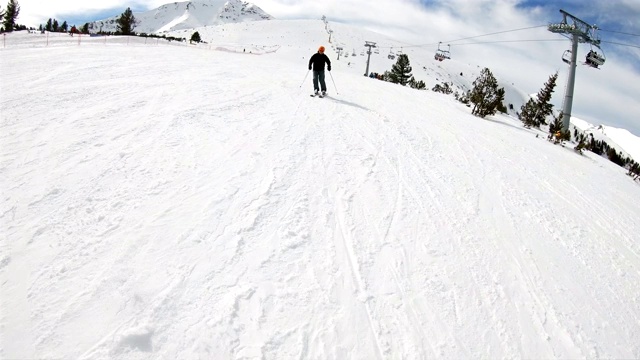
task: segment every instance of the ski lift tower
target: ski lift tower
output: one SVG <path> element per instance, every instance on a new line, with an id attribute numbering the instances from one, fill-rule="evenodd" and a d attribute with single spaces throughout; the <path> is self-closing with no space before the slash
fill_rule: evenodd
<path id="1" fill-rule="evenodd" d="M 341 46 L 339 46 L 336 48 L 338 51 L 338 55 L 337 60 L 341 59 L 340 58 L 341 53 L 343 49 Z"/>
<path id="2" fill-rule="evenodd" d="M 575 77 L 577 62 L 577 52 L 579 43 L 588 43 L 599 48 L 601 40 L 597 37 L 596 30 L 598 29 L 595 25 L 591 25 L 561 9 L 559 10 L 563 17 L 561 23 L 553 23 L 548 25 L 548 31 L 560 34 L 568 38 L 572 41 L 572 46 L 569 73 L 563 106 L 562 121 L 563 131 L 568 133 L 570 122 L 575 82 Z"/>
<path id="3" fill-rule="evenodd" d="M 368 47 L 367 54 L 368 54 L 366 70 L 364 76 L 369 76 L 369 65 L 371 52 L 371 48 L 376 48 L 376 44 L 375 42 L 365 41 L 365 46 Z"/>

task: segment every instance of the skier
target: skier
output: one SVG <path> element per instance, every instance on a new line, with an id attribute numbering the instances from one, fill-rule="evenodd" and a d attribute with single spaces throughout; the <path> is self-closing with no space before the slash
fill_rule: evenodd
<path id="1" fill-rule="evenodd" d="M 331 63 L 328 57 L 324 53 L 325 49 L 324 46 L 320 46 L 317 53 L 310 58 L 308 67 L 311 71 L 313 67 L 313 74 L 314 96 L 318 95 L 319 90 L 323 91 L 320 96 L 324 96 L 326 93 L 326 86 L 324 78 L 324 67 L 326 62 L 328 71 L 331 71 Z M 321 84 L 319 89 L 318 82 Z"/>

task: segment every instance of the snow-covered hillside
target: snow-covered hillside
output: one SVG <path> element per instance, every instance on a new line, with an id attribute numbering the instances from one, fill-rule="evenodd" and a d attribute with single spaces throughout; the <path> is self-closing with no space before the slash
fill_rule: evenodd
<path id="1" fill-rule="evenodd" d="M 409 55 L 415 78 L 426 82 L 428 90 L 437 84 L 448 83 L 455 92 L 463 93 L 473 87 L 472 83 L 483 69 L 482 65 L 465 63 L 455 59 L 440 62 L 433 58 L 434 53 L 431 49 L 420 47 L 404 47 L 402 43 L 383 35 L 339 23 L 324 23 L 319 20 L 289 20 L 239 24 L 228 24 L 217 26 L 167 32 L 168 35 L 189 39 L 194 32 L 198 30 L 206 44 L 201 46 L 207 48 L 215 48 L 219 46 L 237 51 L 249 50 L 259 44 L 265 44 L 274 47 L 281 48 L 280 53 L 293 57 L 300 56 L 297 52 L 300 47 L 308 51 L 303 55 L 308 56 L 315 51 L 320 44 L 328 45 L 328 54 L 337 62 L 338 47 L 343 49 L 340 62 L 347 65 L 347 72 L 365 75 L 367 57 L 365 42 L 370 41 L 376 42 L 377 47 L 371 56 L 369 71 L 380 73 L 391 69 L 396 60 L 388 56 L 403 53 Z M 619 129 L 607 126 L 607 133 L 594 134 L 596 139 L 605 141 L 613 147 L 640 162 L 640 138 L 623 129 Z M 509 114 L 516 118 L 521 107 L 529 98 L 531 94 L 536 94 L 548 79 L 540 79 L 539 88 L 523 90 L 509 80 L 498 76 L 497 81 L 505 90 L 505 105 Z M 572 116 L 572 127 L 590 134 L 595 127 L 601 129 L 605 126 L 596 126 Z M 558 85 L 554 93 L 555 98 L 563 98 L 562 85 Z M 332 31 L 332 42 L 328 43 L 328 30 Z M 294 48 L 294 53 L 288 53 L 290 48 Z M 302 61 L 297 66 L 307 65 Z M 555 109 L 555 115 L 562 109 Z"/>
<path id="2" fill-rule="evenodd" d="M 198 0 L 196 1 L 189 1 L 169 3 L 161 6 L 159 8 L 139 13 L 134 13 L 137 23 L 134 29 L 135 33 L 160 33 L 171 30 L 188 29 L 204 26 L 260 20 L 270 20 L 274 18 L 254 4 L 240 0 Z M 113 32 L 117 30 L 117 20 L 121 15 L 117 15 L 107 19 L 89 23 L 90 33 L 96 33 L 100 31 Z"/>
<path id="3" fill-rule="evenodd" d="M 335 60 L 327 81 L 329 98 L 309 98 L 312 87 L 306 61 L 319 45 L 325 44 L 332 59 L 336 59 L 321 21 L 272 21 L 227 25 L 202 32 L 209 44 L 170 46 L 142 39 L 86 37 L 81 41 L 63 34 L 67 46 L 39 46 L 42 34 L 10 34 L 0 54 L 3 76 L 0 98 L 0 358 L 263 358 L 267 359 L 540 358 L 640 358 L 640 186 L 619 167 L 599 156 L 553 145 L 504 114 L 480 119 L 450 96 L 407 88 L 363 76 L 365 55 Z M 453 60 L 439 64 L 416 50 L 409 55 L 418 79 L 453 78 L 482 70 Z M 373 34 L 333 27 L 338 42 L 350 36 L 369 37 Z M 372 57 L 372 71 L 386 71 L 392 62 L 386 56 Z M 248 50 L 280 47 L 276 53 Z"/>
<path id="4" fill-rule="evenodd" d="M 586 134 L 591 134 L 597 140 L 602 140 L 608 143 L 609 145 L 621 150 L 637 162 L 640 162 L 640 137 L 636 136 L 627 130 L 603 125 L 594 125 L 578 118 L 572 117 L 571 121 L 574 126 Z"/>

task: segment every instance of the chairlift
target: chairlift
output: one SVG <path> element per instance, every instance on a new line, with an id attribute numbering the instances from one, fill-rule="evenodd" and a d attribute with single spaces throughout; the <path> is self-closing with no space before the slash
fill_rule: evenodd
<path id="1" fill-rule="evenodd" d="M 571 57 L 572 51 L 570 50 L 565 50 L 562 56 L 562 61 L 568 64 L 572 63 L 571 62 Z"/>
<path id="2" fill-rule="evenodd" d="M 594 68 L 598 69 L 599 66 L 603 65 L 606 59 L 603 50 L 599 47 L 600 41 L 600 37 L 598 33 L 597 34 L 598 27 L 594 25 L 595 26 L 590 27 L 590 36 L 593 41 L 589 41 L 591 48 L 586 57 L 585 64 Z"/>
<path id="3" fill-rule="evenodd" d="M 438 61 L 442 61 L 446 59 L 450 59 L 450 45 L 448 45 L 448 50 L 441 49 L 440 45 L 443 43 L 441 42 L 438 43 L 438 48 L 434 56 L 434 59 Z"/>
<path id="4" fill-rule="evenodd" d="M 599 51 L 594 50 L 592 45 L 591 49 L 588 53 L 586 57 L 585 65 L 591 66 L 592 67 L 598 69 L 599 66 L 603 65 L 606 59 L 604 55 L 604 53 L 597 45 L 594 47 L 598 48 Z"/>
<path id="5" fill-rule="evenodd" d="M 374 51 L 375 54 L 379 54 L 379 49 L 376 47 Z"/>
<path id="6" fill-rule="evenodd" d="M 357 53 L 356 55 L 355 49 L 353 49 L 352 56 L 357 56 Z"/>
<path id="7" fill-rule="evenodd" d="M 392 50 L 392 46 L 390 49 L 390 53 L 388 55 L 388 59 L 393 60 L 395 59 L 395 55 Z"/>

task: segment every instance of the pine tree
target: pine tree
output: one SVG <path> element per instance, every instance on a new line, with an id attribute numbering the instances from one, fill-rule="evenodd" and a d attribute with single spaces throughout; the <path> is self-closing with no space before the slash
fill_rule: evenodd
<path id="1" fill-rule="evenodd" d="M 488 68 L 484 68 L 481 72 L 480 76 L 474 80 L 472 89 L 469 97 L 474 106 L 472 110 L 472 114 L 479 116 L 483 118 L 489 115 L 493 115 L 495 114 L 499 104 L 501 104 L 504 99 L 505 92 L 503 88 L 498 88 L 498 84 L 496 79 Z"/>
<path id="2" fill-rule="evenodd" d="M 541 125 L 547 125 L 546 118 L 552 114 L 553 105 L 550 102 L 556 83 L 558 74 L 557 71 L 554 75 L 550 76 L 548 80 L 544 85 L 544 86 L 538 93 L 535 98 L 529 99 L 521 108 L 519 115 L 520 120 L 524 123 L 524 126 L 528 128 L 533 127 L 540 128 Z"/>
<path id="3" fill-rule="evenodd" d="M 117 33 L 123 35 L 134 35 L 133 30 L 136 24 L 136 20 L 130 8 L 127 8 L 116 21 L 117 23 Z"/>
<path id="4" fill-rule="evenodd" d="M 20 7 L 17 0 L 9 0 L 7 7 L 4 13 L 3 27 L 6 32 L 10 32 L 14 30 L 16 23 L 15 21 L 18 17 L 20 11 Z"/>
<path id="5" fill-rule="evenodd" d="M 570 131 L 563 131 L 563 127 L 562 120 L 563 114 L 561 111 L 558 116 L 554 117 L 554 121 L 549 125 L 549 133 L 548 140 L 552 141 L 556 144 L 561 143 L 566 140 L 570 140 L 571 136 Z"/>
<path id="6" fill-rule="evenodd" d="M 58 32 L 59 30 L 59 24 L 57 20 L 58 19 L 54 19 L 52 27 L 52 31 L 54 32 Z"/>
<path id="7" fill-rule="evenodd" d="M 518 115 L 520 120 L 521 120 L 526 128 L 530 128 L 535 125 L 534 119 L 536 111 L 537 111 L 536 102 L 533 98 L 531 98 L 524 104 L 523 104 Z"/>
<path id="8" fill-rule="evenodd" d="M 3 8 L 0 6 L 0 19 L 4 17 L 5 13 L 5 11 L 1 9 Z"/>
<path id="9" fill-rule="evenodd" d="M 633 160 L 630 166 L 629 165 L 629 170 L 627 174 L 627 175 L 631 176 L 634 180 L 636 180 L 640 179 L 640 164 L 639 164 L 634 161 Z"/>
<path id="10" fill-rule="evenodd" d="M 67 32 L 68 26 L 67 22 L 65 20 L 60 27 L 60 31 L 63 32 Z"/>
<path id="11" fill-rule="evenodd" d="M 45 30 L 51 32 L 53 28 L 53 25 L 52 20 L 53 19 L 49 18 L 45 26 Z"/>
<path id="12" fill-rule="evenodd" d="M 578 135 L 574 134 L 574 137 L 578 140 L 578 144 L 574 147 L 575 150 L 581 154 L 582 154 L 582 151 L 587 148 L 586 136 L 584 134 L 580 134 Z"/>
<path id="13" fill-rule="evenodd" d="M 536 126 L 545 125 L 547 124 L 546 120 L 547 116 L 551 115 L 553 111 L 553 104 L 550 103 L 551 98 L 555 88 L 558 75 L 557 71 L 555 74 L 549 77 L 548 81 L 544 84 L 544 88 L 540 90 L 537 96 L 537 106 L 538 110 L 534 119 Z"/>
<path id="14" fill-rule="evenodd" d="M 408 55 L 404 54 L 400 54 L 396 62 L 392 67 L 391 71 L 389 74 L 390 81 L 394 83 L 398 83 L 404 86 L 408 84 L 411 77 L 412 68 L 409 61 Z"/>
<path id="15" fill-rule="evenodd" d="M 414 89 L 422 90 L 426 89 L 426 85 L 423 80 L 422 82 L 421 80 L 419 81 L 417 80 L 412 76 L 409 81 L 409 86 Z"/>
<path id="16" fill-rule="evenodd" d="M 197 43 L 201 42 L 201 38 L 199 32 L 197 31 L 195 32 L 194 32 L 190 40 L 190 42 L 197 42 Z"/>
<path id="17" fill-rule="evenodd" d="M 470 90 L 467 90 L 467 91 L 460 94 L 457 92 L 455 92 L 454 97 L 455 99 L 464 104 L 468 106 L 466 107 L 470 107 L 469 102 L 471 101 L 469 100 L 470 94 Z"/>
<path id="18" fill-rule="evenodd" d="M 442 85 L 438 84 L 435 85 L 432 89 L 432 91 L 437 92 L 439 92 L 447 95 L 453 93 L 453 91 L 451 87 L 448 82 L 443 82 Z M 458 99 L 457 96 L 456 99 Z"/>
<path id="19" fill-rule="evenodd" d="M 618 151 L 613 148 L 610 148 L 607 152 L 607 156 L 610 161 L 613 162 L 618 165 L 623 167 L 624 165 L 624 160 Z"/>
<path id="20" fill-rule="evenodd" d="M 82 27 L 80 31 L 81 31 L 82 34 L 89 34 L 89 24 L 87 23 L 85 23 Z"/>

